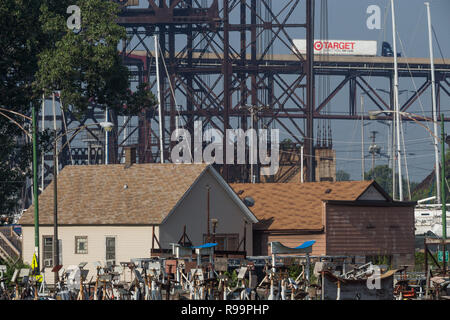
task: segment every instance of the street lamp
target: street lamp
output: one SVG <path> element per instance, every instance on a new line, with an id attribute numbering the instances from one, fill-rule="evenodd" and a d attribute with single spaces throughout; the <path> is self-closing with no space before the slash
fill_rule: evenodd
<path id="1" fill-rule="evenodd" d="M 34 216 L 35 238 L 35 251 L 37 267 L 37 272 L 39 275 L 39 225 L 38 218 L 39 214 L 38 199 L 38 188 L 37 165 L 37 133 L 36 114 L 36 110 L 35 105 L 31 102 L 32 112 L 32 117 L 29 117 L 20 113 L 10 110 L 4 108 L 0 108 L 0 114 L 11 121 L 23 131 L 32 140 L 33 148 L 33 159 L 32 163 L 33 179 L 33 198 L 35 203 L 34 210 Z M 24 127 L 12 118 L 5 114 L 4 112 L 7 112 L 16 115 L 20 116 L 27 120 L 31 120 L 32 124 L 32 133 L 23 128 Z"/>
<path id="2" fill-rule="evenodd" d="M 446 183 L 445 170 L 445 143 L 450 142 L 450 138 L 445 136 L 444 127 L 444 114 L 441 115 L 441 140 L 427 127 L 418 121 L 417 118 L 419 119 L 432 121 L 435 125 L 437 122 L 425 117 L 418 115 L 410 113 L 404 112 L 398 112 L 399 114 L 408 118 L 412 120 L 420 125 L 426 129 L 433 138 L 441 143 L 441 190 L 440 190 L 442 213 L 442 230 L 443 234 L 442 237 L 444 241 L 447 237 L 446 222 L 446 191 L 445 187 Z M 392 113 L 397 111 L 387 110 L 380 110 L 376 111 L 369 111 L 369 118 L 372 120 L 376 119 L 379 114 L 386 113 Z M 435 179 L 439 180 L 439 174 L 437 174 Z M 444 242 L 444 258 L 445 256 L 445 240 Z M 438 169 L 436 168 L 436 174 Z M 401 178 L 399 176 L 399 181 Z"/>
<path id="3" fill-rule="evenodd" d="M 33 187 L 34 209 L 35 245 L 35 253 L 37 265 L 37 272 L 39 273 L 40 268 L 39 267 L 39 214 L 38 191 L 37 160 L 37 138 L 36 109 L 33 103 L 32 104 L 32 117 L 27 116 L 12 110 L 7 109 L 0 107 L 0 114 L 9 120 L 21 129 L 33 142 L 33 160 L 32 164 L 33 168 Z M 57 140 L 71 132 L 75 132 L 72 137 L 73 139 L 82 130 L 88 127 L 100 125 L 106 132 L 110 132 L 115 125 L 111 122 L 106 121 L 98 124 L 89 124 L 75 128 L 59 136 L 56 136 L 56 130 L 54 130 L 55 139 L 54 140 L 54 154 L 53 159 L 54 165 L 54 265 L 56 266 L 59 261 L 59 256 L 57 224 L 57 176 L 56 159 L 61 151 L 70 141 L 70 140 L 65 143 L 58 153 L 56 146 Z M 32 124 L 32 134 L 15 120 L 6 114 L 7 113 L 17 115 L 27 120 L 31 120 Z M 55 272 L 55 284 L 57 279 L 57 272 Z"/>
<path id="4" fill-rule="evenodd" d="M 405 112 L 399 112 L 392 110 L 377 110 L 375 111 L 368 111 L 370 121 L 371 120 L 375 120 L 379 117 L 378 116 L 384 113 L 397 113 L 415 122 L 424 128 L 428 131 L 430 135 L 438 141 L 440 141 L 440 138 L 439 138 L 427 127 L 417 120 L 418 119 L 434 122 L 432 119 L 421 116 L 416 114 Z"/>
<path id="5" fill-rule="evenodd" d="M 53 252 L 55 284 L 55 286 L 58 281 L 58 271 L 55 267 L 59 265 L 59 252 L 58 229 L 58 223 L 57 216 L 58 212 L 57 201 L 57 164 L 56 160 L 61 152 L 70 141 L 84 129 L 91 126 L 99 126 L 95 123 L 81 126 L 70 130 L 58 136 L 56 130 L 54 130 L 53 160 L 53 172 L 54 180 L 53 178 L 54 204 L 54 231 Z M 70 139 L 57 151 L 57 141 L 73 131 L 72 139 Z M 110 132 L 114 127 L 113 123 L 104 121 L 98 124 L 107 132 Z"/>

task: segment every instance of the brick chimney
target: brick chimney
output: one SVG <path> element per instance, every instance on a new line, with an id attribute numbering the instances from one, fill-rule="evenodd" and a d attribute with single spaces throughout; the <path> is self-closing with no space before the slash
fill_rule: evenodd
<path id="1" fill-rule="evenodd" d="M 136 163 L 136 147 L 134 146 L 126 146 L 125 148 L 124 146 L 125 162 L 125 168 L 129 168 L 130 167 L 134 164 Z"/>

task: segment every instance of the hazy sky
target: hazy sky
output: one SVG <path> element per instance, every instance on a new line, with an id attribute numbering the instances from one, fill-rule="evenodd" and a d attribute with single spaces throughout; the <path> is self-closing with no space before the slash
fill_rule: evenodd
<path id="1" fill-rule="evenodd" d="M 329 0 L 329 39 L 350 39 L 387 41 L 392 43 L 392 30 L 390 4 L 390 0 Z M 429 57 L 428 34 L 426 8 L 423 0 L 395 0 L 395 7 L 397 31 L 399 37 L 397 41 L 398 51 L 407 57 Z M 361 135 L 360 122 L 352 121 L 333 121 L 333 130 L 337 155 L 337 168 L 348 171 L 353 179 L 358 179 L 361 175 Z M 434 163 L 434 155 L 430 137 L 426 130 L 414 123 L 404 123 L 404 134 L 408 164 L 408 170 L 411 180 L 420 181 L 432 170 Z M 435 0 L 430 2 L 432 22 L 444 57 L 450 58 L 450 43 L 449 39 L 450 23 L 450 0 Z M 388 134 L 385 130 L 389 127 L 372 121 L 365 128 L 365 149 L 368 150 L 370 131 L 378 131 L 377 144 L 382 147 L 382 152 L 387 152 Z M 382 30 L 369 30 L 366 25 L 367 16 L 366 10 L 369 5 L 378 5 L 382 12 Z M 407 111 L 423 114 L 422 107 L 427 116 L 431 116 L 431 97 L 429 91 Z M 400 80 L 399 90 L 413 90 L 421 85 L 425 79 L 413 79 L 404 78 Z M 443 94 L 441 100 L 441 110 L 448 116 L 450 112 L 449 97 Z M 376 88 L 388 89 L 388 82 L 371 79 L 371 84 Z M 435 62 L 441 58 L 441 52 L 433 39 Z M 404 102 L 412 93 L 406 92 L 400 96 L 400 103 Z M 316 35 L 318 35 L 319 21 L 320 16 L 316 8 Z M 375 110 L 374 106 L 366 99 L 366 110 Z M 387 163 L 385 158 L 377 158 L 377 164 Z M 370 159 L 366 159 L 366 171 L 371 167 Z M 333 104 L 333 110 L 339 110 L 339 105 Z M 340 109 L 345 112 L 347 104 Z M 321 1 L 316 1 L 318 7 Z M 343 104 L 347 99 L 342 99 Z"/>
<path id="2" fill-rule="evenodd" d="M 383 40 L 392 43 L 392 34 L 390 0 L 328 0 L 329 21 L 329 39 L 350 40 L 377 40 L 379 49 Z M 398 38 L 398 51 L 402 53 L 402 57 L 429 57 L 426 8 L 423 0 L 395 0 L 396 19 Z M 361 125 L 360 121 L 334 120 L 332 124 L 334 147 L 337 152 L 337 169 L 341 169 L 350 173 L 352 179 L 359 179 L 361 175 Z M 404 137 L 405 141 L 409 176 L 412 181 L 421 181 L 434 167 L 434 157 L 432 141 L 426 130 L 414 123 L 404 123 Z M 438 38 L 440 47 L 444 56 L 450 58 L 450 43 L 449 39 L 450 23 L 450 0 L 430 0 L 432 22 Z M 371 131 L 378 131 L 376 143 L 380 146 L 383 153 L 388 153 L 388 126 L 371 120 L 365 127 L 365 153 L 367 157 Z M 366 23 L 369 16 L 366 12 L 369 5 L 378 5 L 381 10 L 381 30 L 368 30 Z M 408 111 L 424 115 L 431 116 L 431 102 L 429 89 Z M 344 87 L 342 94 L 338 94 L 332 102 L 331 109 L 334 113 L 348 113 L 348 88 Z M 399 82 L 399 90 L 412 90 L 419 87 L 426 79 L 401 78 Z M 295 11 L 289 23 L 305 23 L 305 1 L 303 0 Z M 387 90 L 389 86 L 388 79 L 373 78 L 365 78 L 374 88 Z M 315 35 L 319 39 L 320 13 L 321 0 L 316 0 L 315 23 Z M 274 47 L 274 54 L 289 54 L 291 49 L 287 47 L 280 41 L 276 41 Z M 276 14 L 292 0 L 272 0 L 273 10 Z M 305 38 L 304 28 L 289 29 L 289 36 L 293 38 Z M 230 43 L 239 53 L 239 32 L 231 32 L 230 37 Z M 450 115 L 449 98 L 442 94 L 441 109 L 445 114 Z M 239 23 L 239 6 L 230 15 L 230 23 Z M 185 37 L 178 36 L 182 41 L 176 41 L 178 51 L 185 45 Z M 412 93 L 407 91 L 400 96 L 400 103 L 405 102 Z M 441 57 L 441 53 L 434 41 L 434 52 L 436 61 Z M 343 78 L 331 77 L 331 90 Z M 364 111 L 376 109 L 367 98 Z M 376 164 L 386 164 L 388 160 L 384 157 L 376 158 Z M 369 157 L 366 161 L 366 171 L 370 170 L 371 162 Z M 208 7 L 213 0 L 199 0 L 199 3 L 206 3 Z M 287 134 L 280 129 L 281 139 L 288 138 Z M 147 7 L 147 1 L 141 0 L 141 7 Z M 387 94 L 380 93 L 384 98 L 388 101 Z M 360 92 L 358 89 L 358 111 Z M 219 8 L 224 1 L 219 0 Z M 264 18 L 264 9 L 262 13 Z"/>
<path id="3" fill-rule="evenodd" d="M 377 40 L 379 49 L 383 40 L 392 43 L 390 0 L 328 0 L 329 21 L 329 39 L 350 40 Z M 423 0 L 395 0 L 398 41 L 398 50 L 405 57 L 429 57 L 426 8 Z M 361 175 L 361 121 L 334 120 L 332 124 L 334 148 L 337 152 L 337 169 L 341 169 L 350 173 L 352 179 L 359 179 Z M 412 181 L 420 181 L 432 171 L 434 164 L 434 157 L 432 141 L 426 130 L 415 123 L 404 123 L 404 134 L 408 166 L 408 172 Z M 441 50 L 444 57 L 450 58 L 450 43 L 449 39 L 450 23 L 450 0 L 430 0 L 433 25 L 439 41 L 440 50 L 434 40 L 434 53 L 436 63 L 441 57 Z M 367 157 L 370 138 L 370 131 L 378 131 L 376 143 L 380 146 L 383 153 L 388 153 L 388 126 L 374 121 L 367 121 L 365 128 L 365 153 Z M 381 10 L 381 30 L 368 30 L 366 22 L 369 15 L 365 12 L 370 5 L 378 5 Z M 431 102 L 429 89 L 408 111 L 424 115 L 431 116 Z M 335 113 L 348 113 L 348 88 L 344 87 L 342 94 L 338 94 L 331 104 L 331 110 Z M 425 79 L 400 78 L 399 90 L 413 90 L 420 87 Z M 291 19 L 288 23 L 305 23 L 305 1 L 303 0 Z M 388 90 L 389 83 L 387 79 L 373 78 L 365 78 L 374 88 Z M 442 92 L 441 109 L 446 115 L 450 117 L 450 102 L 449 98 Z M 274 54 L 289 54 L 291 50 L 279 41 L 274 44 Z M 319 38 L 320 14 L 320 0 L 316 0 L 316 13 L 315 28 L 316 38 Z M 277 14 L 290 0 L 273 0 L 273 11 Z M 304 29 L 297 28 L 289 30 L 291 38 L 305 38 Z M 239 32 L 232 32 L 230 43 L 239 51 Z M 181 49 L 186 43 L 186 36 L 176 36 L 183 39 L 176 38 L 177 50 Z M 232 23 L 239 23 L 239 10 L 235 9 L 230 17 Z M 331 90 L 335 87 L 342 77 L 331 77 Z M 374 110 L 375 106 L 366 98 L 365 111 Z M 400 97 L 401 104 L 413 93 L 406 91 Z M 376 164 L 387 164 L 387 159 L 382 157 L 376 158 Z M 366 171 L 370 170 L 371 160 L 366 158 Z M 280 130 L 281 139 L 288 137 L 283 130 Z M 147 1 L 141 0 L 141 7 L 147 7 Z M 153 43 L 149 37 L 148 44 L 152 51 Z M 388 97 L 383 92 L 379 94 L 388 101 Z M 360 92 L 358 89 L 358 111 Z M 213 0 L 207 0 L 209 6 Z M 181 96 L 178 103 L 182 103 Z M 220 7 L 223 1 L 219 0 Z M 205 0 L 199 0 L 200 4 Z M 450 132 L 450 123 L 448 128 Z"/>

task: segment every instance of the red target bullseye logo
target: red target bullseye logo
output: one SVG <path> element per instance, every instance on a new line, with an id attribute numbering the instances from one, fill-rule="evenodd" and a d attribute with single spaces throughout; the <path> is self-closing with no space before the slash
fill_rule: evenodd
<path id="1" fill-rule="evenodd" d="M 316 41 L 318 42 L 315 42 L 314 46 L 315 50 L 320 51 L 323 49 L 323 43 L 320 41 Z"/>

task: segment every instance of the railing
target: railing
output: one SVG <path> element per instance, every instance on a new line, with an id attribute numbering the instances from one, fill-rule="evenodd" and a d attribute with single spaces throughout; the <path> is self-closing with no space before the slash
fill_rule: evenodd
<path id="1" fill-rule="evenodd" d="M 8 226 L 9 227 L 0 227 L 0 256 L 5 260 L 10 262 L 14 262 L 21 258 L 21 253 L 22 243 L 21 239 L 14 231 L 12 227 Z"/>
<path id="2" fill-rule="evenodd" d="M 0 233 L 3 233 L 14 246 L 20 253 L 22 250 L 22 238 L 15 232 L 13 227 L 11 226 L 6 226 L 4 227 L 0 227 Z"/>

